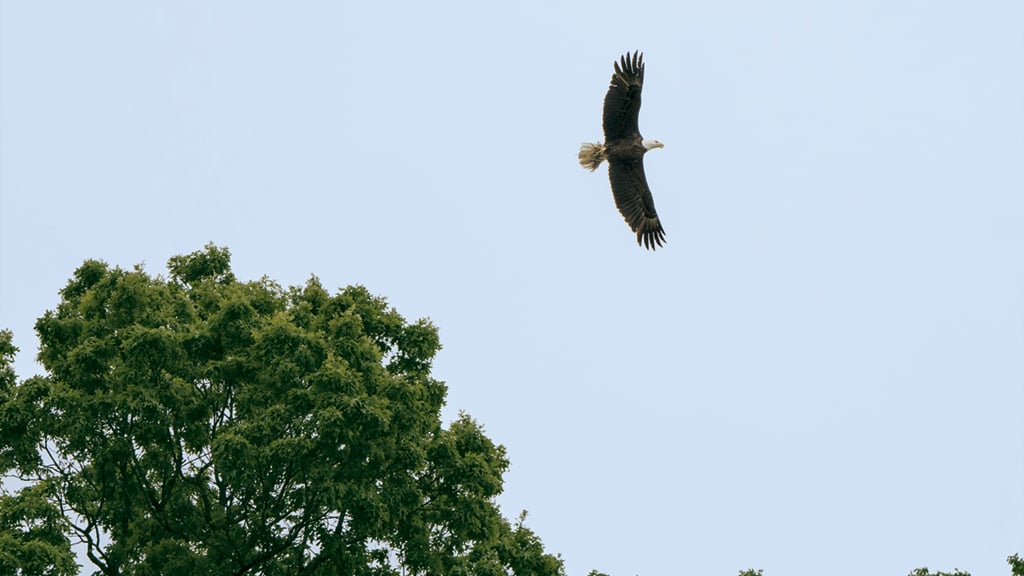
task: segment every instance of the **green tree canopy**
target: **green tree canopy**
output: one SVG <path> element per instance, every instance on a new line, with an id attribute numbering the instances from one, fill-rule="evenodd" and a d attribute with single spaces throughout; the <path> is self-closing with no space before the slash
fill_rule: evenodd
<path id="1" fill-rule="evenodd" d="M 46 482 L 25 486 L 15 494 L 10 494 L 5 490 L 0 493 L 0 574 L 67 576 L 75 573 L 77 567 L 66 532 L 66 525 L 60 511 L 49 498 Z M 13 337 L 10 331 L 0 329 L 0 398 L 8 398 L 18 389 L 12 363 L 17 350 L 13 345 Z M 0 460 L 9 462 L 12 456 L 6 442 L 0 442 Z M 0 404 L 0 423 L 11 423 L 8 411 Z M 17 424 L 3 428 L 18 429 Z M 6 432 L 0 438 L 6 438 Z"/>
<path id="2" fill-rule="evenodd" d="M 231 272 L 229 250 L 210 245 L 198 253 L 170 258 L 168 279 L 87 260 L 61 292 L 60 304 L 36 323 L 45 375 L 14 384 L 5 348 L 4 395 L 0 409 L 0 465 L 31 483 L 32 503 L 42 506 L 24 511 L 48 522 L 41 541 L 67 552 L 68 541 L 48 537 L 66 530 L 102 574 L 342 574 L 365 575 L 422 574 L 563 574 L 562 564 L 523 523 L 505 520 L 495 503 L 508 463 L 503 447 L 492 442 L 477 423 L 464 414 L 445 428 L 439 418 L 447 387 L 430 376 L 431 362 L 440 346 L 437 330 L 427 319 L 410 323 L 360 285 L 329 294 L 314 276 L 303 286 L 284 289 L 269 279 L 240 283 Z M 51 566 L 69 557 L 55 553 Z M 4 533 L 22 538 L 24 531 L 8 530 Z M 0 530 L 10 514 L 0 514 Z"/>
<path id="3" fill-rule="evenodd" d="M 1011 571 L 1013 576 L 1024 576 L 1024 559 L 1020 558 L 1017 554 L 1013 554 L 1007 558 L 1007 560 L 1011 567 Z"/>

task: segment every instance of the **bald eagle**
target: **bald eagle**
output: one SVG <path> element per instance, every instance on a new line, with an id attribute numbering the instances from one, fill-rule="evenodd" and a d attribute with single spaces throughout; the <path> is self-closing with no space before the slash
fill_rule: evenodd
<path id="1" fill-rule="evenodd" d="M 583 143 L 578 154 L 580 165 L 593 172 L 606 159 L 609 167 L 609 177 L 615 202 L 620 212 L 631 229 L 636 235 L 638 244 L 652 250 L 663 245 L 665 234 L 655 209 L 653 197 L 645 176 L 643 161 L 644 154 L 651 149 L 664 147 L 660 141 L 643 139 L 638 129 L 638 119 L 644 75 L 643 53 L 624 54 L 614 65 L 614 73 L 604 100 L 603 121 L 605 143 Z"/>

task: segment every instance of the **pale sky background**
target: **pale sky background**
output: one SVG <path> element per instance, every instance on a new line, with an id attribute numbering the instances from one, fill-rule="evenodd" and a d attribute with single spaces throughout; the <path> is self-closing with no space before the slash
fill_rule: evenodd
<path id="1" fill-rule="evenodd" d="M 428 315 L 439 327 L 443 345 L 433 373 L 451 387 L 446 419 L 465 409 L 508 449 L 512 464 L 500 502 L 509 518 L 528 508 L 529 524 L 575 576 L 596 568 L 613 576 L 734 575 L 743 568 L 764 568 L 765 576 L 904 575 L 916 567 L 1008 576 L 1005 558 L 1024 544 L 1024 1 L 965 1 L 483 2 L 60 2 L 0 0 L 0 327 L 14 330 L 21 378 L 36 373 L 34 320 L 58 303 L 58 292 L 85 258 L 164 274 L 167 259 L 213 243 L 230 248 L 237 276 L 299 285 L 314 273 L 330 288 L 362 283 L 410 320 Z M 647 65 L 641 131 L 667 145 L 647 155 L 646 168 L 669 243 L 655 254 L 640 249 L 613 204 L 605 168 L 591 175 L 576 164 L 578 144 L 601 139 L 601 105 L 615 58 L 634 48 L 645 51 Z"/>

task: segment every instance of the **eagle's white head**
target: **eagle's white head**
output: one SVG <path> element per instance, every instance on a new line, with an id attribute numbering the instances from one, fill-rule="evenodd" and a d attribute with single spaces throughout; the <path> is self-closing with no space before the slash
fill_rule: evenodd
<path id="1" fill-rule="evenodd" d="M 663 148 L 664 144 L 657 140 L 649 139 L 642 139 L 642 146 L 644 147 L 645 151 L 649 151 L 656 148 Z"/>

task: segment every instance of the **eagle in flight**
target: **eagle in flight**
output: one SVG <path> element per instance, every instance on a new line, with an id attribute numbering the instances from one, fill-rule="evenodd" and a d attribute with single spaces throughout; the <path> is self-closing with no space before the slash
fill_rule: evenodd
<path id="1" fill-rule="evenodd" d="M 617 208 L 631 229 L 636 235 L 638 244 L 652 251 L 664 244 L 665 234 L 656 211 L 652 194 L 645 176 L 643 158 L 646 152 L 655 148 L 662 148 L 663 144 L 656 140 L 643 139 L 639 131 L 638 122 L 644 75 L 643 53 L 625 54 L 615 63 L 610 85 L 604 99 L 603 120 L 605 143 L 583 143 L 578 154 L 580 165 L 594 172 L 603 160 L 608 162 L 610 183 Z"/>

